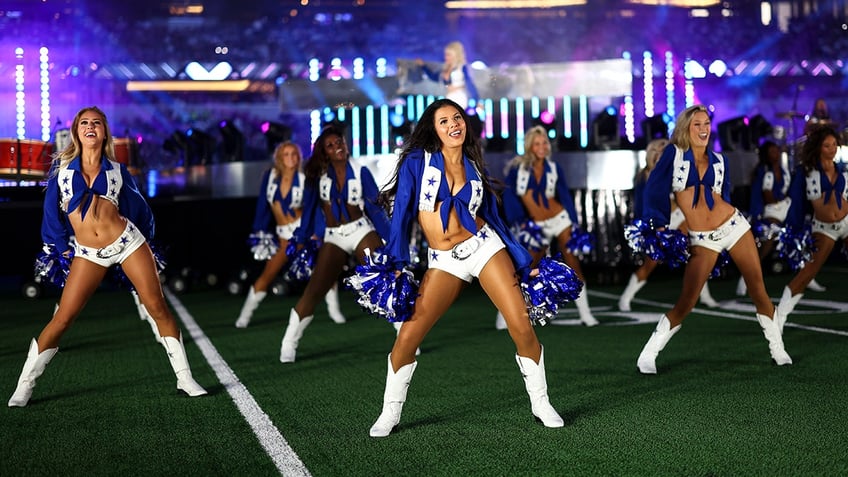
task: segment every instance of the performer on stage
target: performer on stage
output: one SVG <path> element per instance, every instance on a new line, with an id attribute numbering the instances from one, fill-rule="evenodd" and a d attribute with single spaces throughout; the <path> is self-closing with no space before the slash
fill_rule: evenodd
<path id="1" fill-rule="evenodd" d="M 311 276 L 301 297 L 290 313 L 289 322 L 282 339 L 280 357 L 282 363 L 294 362 L 299 341 L 307 327 L 312 321 L 316 304 L 336 284 L 349 256 L 354 254 L 361 263 L 366 249 L 374 250 L 381 246 L 388 230 L 388 219 L 380 206 L 376 204 L 378 193 L 376 182 L 367 167 L 354 167 L 349 161 L 349 153 L 343 132 L 333 127 L 326 127 L 318 137 L 313 148 L 313 154 L 305 166 L 305 184 L 301 224 L 293 233 L 293 240 L 301 246 L 314 235 L 320 213 L 326 225 L 322 244 L 318 250 Z"/>
<path id="2" fill-rule="evenodd" d="M 599 325 L 598 321 L 592 314 L 588 300 L 585 279 L 579 259 L 566 247 L 572 237 L 572 231 L 579 225 L 576 208 L 562 168 L 551 157 L 551 145 L 546 130 L 541 126 L 534 126 L 525 133 L 525 153 L 512 159 L 507 167 L 504 203 L 507 220 L 510 224 L 521 223 L 531 220 L 541 231 L 543 239 L 542 248 L 533 259 L 535 263 L 550 250 L 550 244 L 556 243 L 556 251 L 562 253 L 565 263 L 574 270 L 584 283 L 583 291 L 575 302 L 581 322 L 588 327 Z M 498 313 L 495 326 L 499 330 L 507 327 L 502 314 Z"/>
<path id="3" fill-rule="evenodd" d="M 235 325 L 238 329 L 247 327 L 254 311 L 267 295 L 268 288 L 288 261 L 286 250 L 288 242 L 301 222 L 303 193 L 305 181 L 305 176 L 301 169 L 302 154 L 299 146 L 290 141 L 286 141 L 275 147 L 273 167 L 264 172 L 257 203 L 252 235 L 271 236 L 269 230 L 272 223 L 276 225 L 274 229 L 277 239 L 277 249 L 273 256 L 260 258 L 267 261 L 261 274 L 252 285 Z M 331 287 L 325 297 L 330 318 L 337 323 L 345 323 L 346 319 L 341 312 L 338 300 L 338 286 Z"/>
<path id="4" fill-rule="evenodd" d="M 460 105 L 448 99 L 439 99 L 427 107 L 401 153 L 395 174 L 381 197 L 384 204 L 393 204 L 391 231 L 386 248 L 389 262 L 399 270 L 409 263 L 410 257 L 408 242 L 413 223 L 419 223 L 430 246 L 428 268 L 415 295 L 412 316 L 404 321 L 387 361 L 387 373 L 382 412 L 370 430 L 371 437 L 387 437 L 399 422 L 413 373 L 417 366 L 415 351 L 430 330 L 456 299 L 465 286 L 476 277 L 487 295 L 504 315 L 517 350 L 515 357 L 530 397 L 532 413 L 547 427 L 562 427 L 564 422 L 548 400 L 543 349 L 534 331 L 516 274 L 516 269 L 529 272 L 532 257 L 511 235 L 498 211 L 497 196 L 486 173 L 479 141 L 468 132 L 468 116 Z"/>
<path id="5" fill-rule="evenodd" d="M 796 232 L 805 227 L 805 217 L 809 211 L 812 215 L 812 229 L 813 249 L 811 258 L 797 273 L 784 289 L 778 308 L 781 315 L 788 316 L 803 296 L 803 290 L 821 269 L 838 240 L 848 247 L 848 194 L 848 174 L 843 166 L 835 161 L 840 142 L 839 135 L 831 125 L 825 124 L 813 128 L 801 151 L 800 162 L 793 175 L 790 192 L 791 206 L 787 215 L 787 225 Z"/>
<path id="6" fill-rule="evenodd" d="M 669 192 L 673 193 L 689 227 L 689 258 L 685 267 L 681 293 L 675 306 L 661 316 L 655 330 L 644 347 L 637 361 L 638 370 L 644 374 L 656 374 L 656 358 L 674 334 L 679 331 L 685 318 L 695 305 L 699 292 L 708 278 L 721 252 L 726 250 L 743 275 L 757 312 L 756 317 L 768 342 L 772 359 L 779 365 L 791 364 L 792 360 L 785 350 L 779 326 L 780 318 L 766 291 L 756 245 L 747 220 L 729 201 L 730 186 L 724 157 L 708 148 L 711 125 L 710 117 L 705 106 L 697 105 L 685 109 L 677 118 L 670 143 L 665 149 L 647 183 L 644 195 L 645 204 L 644 221 L 657 227 L 667 227 L 670 221 Z"/>
<path id="7" fill-rule="evenodd" d="M 433 81 L 438 81 L 445 85 L 446 90 L 445 97 L 454 101 L 464 109 L 469 106 L 469 100 L 478 100 L 478 93 L 473 81 L 466 60 L 465 50 L 461 42 L 453 41 L 446 46 L 444 52 L 444 65 L 441 71 L 435 71 L 431 69 L 420 59 L 416 60 L 417 64 L 422 67 L 422 71 Z"/>
<path id="8" fill-rule="evenodd" d="M 73 256 L 58 307 L 37 339 L 33 339 L 15 391 L 8 403 L 9 407 L 23 407 L 28 403 L 38 378 L 58 351 L 58 343 L 102 281 L 110 267 L 119 264 L 137 292 L 147 311 L 155 322 L 169 361 L 177 378 L 176 387 L 191 396 L 199 396 L 207 393 L 193 378 L 186 356 L 179 327 L 165 300 L 153 254 L 147 242 L 153 238 L 154 220 L 150 209 L 125 166 L 115 161 L 114 144 L 105 114 L 98 107 L 85 107 L 76 114 L 71 127 L 72 141 L 63 151 L 56 154 L 46 189 L 42 227 L 42 238 L 46 248 L 58 262 L 71 256 L 70 237 L 75 236 Z"/>
<path id="9" fill-rule="evenodd" d="M 644 204 L 643 195 L 648 179 L 663 151 L 670 142 L 666 139 L 654 139 L 646 146 L 646 166 L 638 172 L 634 181 L 634 217 L 642 217 L 644 212 Z M 645 254 L 643 264 L 632 274 L 626 287 L 619 298 L 618 306 L 621 311 L 631 311 L 631 302 L 640 289 L 646 284 L 649 277 L 659 263 Z M 669 228 L 679 230 L 686 235 L 688 230 L 683 213 L 672 196 L 670 200 L 671 206 Z M 707 281 L 705 281 L 699 296 L 700 302 L 711 308 L 717 307 L 719 305 L 711 295 Z"/>

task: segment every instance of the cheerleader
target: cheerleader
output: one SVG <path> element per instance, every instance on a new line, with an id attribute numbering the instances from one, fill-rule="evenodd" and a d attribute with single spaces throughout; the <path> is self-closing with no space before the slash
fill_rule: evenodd
<path id="1" fill-rule="evenodd" d="M 422 60 L 418 59 L 416 63 L 420 66 L 425 75 L 433 81 L 441 82 L 446 88 L 445 98 L 452 100 L 464 109 L 469 106 L 469 99 L 478 99 L 478 93 L 471 76 L 466 60 L 465 50 L 461 42 L 455 41 L 445 46 L 444 53 L 444 64 L 442 70 L 436 71 L 429 68 Z"/>
<path id="2" fill-rule="evenodd" d="M 833 127 L 825 124 L 812 129 L 801 151 L 799 164 L 794 173 L 790 190 L 791 204 L 787 217 L 787 225 L 798 233 L 805 225 L 806 212 L 812 213 L 812 252 L 811 257 L 784 288 L 778 307 L 782 316 L 788 316 L 803 296 L 803 291 L 821 269 L 838 241 L 848 246 L 848 204 L 843 203 L 848 199 L 848 173 L 835 160 L 840 143 L 839 135 Z"/>
<path id="3" fill-rule="evenodd" d="M 756 309 L 756 317 L 768 342 L 772 359 L 779 365 L 791 364 L 792 360 L 785 350 L 779 326 L 780 318 L 765 289 L 760 262 L 749 223 L 729 201 L 730 186 L 724 157 L 708 148 L 711 123 L 710 117 L 705 106 L 696 105 L 688 108 L 678 115 L 670 143 L 664 150 L 647 183 L 644 195 L 645 205 L 643 221 L 662 228 L 669 224 L 670 209 L 669 192 L 673 193 L 689 227 L 689 257 L 685 267 L 681 293 L 673 308 L 660 316 L 658 324 L 638 357 L 637 366 L 642 374 L 656 374 L 656 358 L 668 342 L 680 329 L 685 318 L 692 309 L 721 252 L 726 250 L 743 275 Z"/>
<path id="4" fill-rule="evenodd" d="M 536 262 L 543 256 L 552 242 L 556 243 L 557 249 L 563 256 L 565 262 L 586 284 L 579 258 L 572 253 L 568 246 L 573 231 L 578 225 L 577 212 L 562 168 L 551 159 L 551 145 L 545 129 L 540 126 L 536 126 L 527 131 L 525 138 L 526 151 L 523 155 L 515 157 L 508 165 L 504 204 L 508 223 L 522 223 L 529 219 L 542 231 L 542 250 L 533 257 Z M 575 302 L 581 322 L 586 326 L 596 326 L 600 322 L 593 316 L 587 297 L 586 285 Z M 506 328 L 503 315 L 499 313 L 496 318 L 496 329 Z"/>
<path id="5" fill-rule="evenodd" d="M 349 161 L 349 153 L 343 133 L 333 127 L 326 127 L 318 137 L 313 148 L 313 153 L 305 167 L 305 187 L 303 193 L 303 211 L 300 225 L 293 233 L 293 241 L 302 246 L 314 235 L 320 222 L 326 224 L 323 236 L 323 242 L 317 252 L 311 276 L 301 297 L 290 311 L 289 321 L 281 342 L 280 359 L 282 363 L 294 362 L 299 341 L 313 318 L 316 305 L 338 281 L 340 275 L 350 256 L 354 254 L 361 263 L 366 249 L 374 250 L 383 245 L 382 238 L 388 229 L 388 220 L 383 210 L 376 203 L 378 191 L 374 178 L 366 167 L 354 167 Z"/>
<path id="6" fill-rule="evenodd" d="M 33 339 L 15 391 L 7 404 L 11 407 L 24 407 L 29 401 L 37 380 L 57 352 L 60 339 L 73 323 L 112 266 L 119 264 L 136 291 L 147 312 L 155 322 L 163 346 L 177 379 L 176 387 L 191 396 L 205 395 L 206 391 L 193 378 L 186 356 L 179 327 L 165 300 L 154 256 L 148 244 L 154 234 L 154 220 L 150 209 L 125 166 L 115 161 L 114 144 L 105 114 L 98 107 L 87 107 L 77 112 L 71 127 L 72 142 L 55 157 L 47 185 L 43 210 L 42 235 L 45 249 L 57 263 L 71 259 L 58 307 L 37 339 Z"/>
<path id="7" fill-rule="evenodd" d="M 485 171 L 480 144 L 468 131 L 468 116 L 460 105 L 449 99 L 439 99 L 426 108 L 401 154 L 395 174 L 382 196 L 384 203 L 393 206 L 391 229 L 386 247 L 388 266 L 399 273 L 410 261 L 408 241 L 414 223 L 419 223 L 428 242 L 428 267 L 415 294 L 411 316 L 403 322 L 387 361 L 387 372 L 382 412 L 369 431 L 372 437 L 387 437 L 399 422 L 410 382 L 417 365 L 414 353 L 430 330 L 448 309 L 468 283 L 477 278 L 485 292 L 504 316 L 517 351 L 515 357 L 530 397 L 532 414 L 548 427 L 562 427 L 564 422 L 548 400 L 545 370 L 544 351 L 535 334 L 516 274 L 516 269 L 528 272 L 531 261 L 529 254 L 512 236 L 498 210 L 497 196 Z"/>
<path id="8" fill-rule="evenodd" d="M 272 243 L 270 247 L 256 247 L 255 257 L 259 260 L 267 260 L 261 274 L 251 286 L 240 313 L 235 323 L 236 328 L 247 327 L 255 310 L 267 295 L 267 291 L 273 281 L 288 262 L 286 251 L 288 242 L 301 222 L 305 175 L 301 170 L 302 154 L 300 147 L 290 141 L 286 141 L 275 147 L 273 167 L 264 172 L 258 197 L 251 239 Z M 337 323 L 345 323 L 346 319 L 341 312 L 338 300 L 338 286 L 333 286 L 325 296 L 328 312 L 332 320 Z M 274 231 L 278 239 L 274 244 L 269 229 L 272 223 L 276 225 Z"/>

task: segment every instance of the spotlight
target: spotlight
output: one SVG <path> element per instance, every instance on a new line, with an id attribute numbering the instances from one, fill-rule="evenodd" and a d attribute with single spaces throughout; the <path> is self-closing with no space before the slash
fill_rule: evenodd
<path id="1" fill-rule="evenodd" d="M 751 140 L 754 146 L 759 145 L 762 139 L 768 137 L 772 137 L 774 132 L 774 128 L 771 123 L 764 118 L 761 114 L 758 114 L 749 120 L 750 135 L 751 133 Z"/>
<path id="2" fill-rule="evenodd" d="M 267 152 L 271 154 L 278 144 L 292 139 L 292 131 L 290 127 L 279 123 L 267 121 L 261 124 L 260 128 L 266 139 Z"/>
<path id="3" fill-rule="evenodd" d="M 538 118 L 534 119 L 533 124 L 535 126 L 542 126 L 547 132 L 547 134 L 550 139 L 554 139 L 556 136 L 556 129 L 555 116 L 553 112 L 546 110 L 541 112 Z"/>
<path id="4" fill-rule="evenodd" d="M 187 135 L 181 131 L 176 130 L 164 141 L 162 146 L 164 150 L 174 154 L 180 154 L 180 162 L 177 166 L 186 166 L 189 159 L 189 141 Z"/>
<path id="5" fill-rule="evenodd" d="M 666 119 L 666 115 L 664 112 L 663 114 L 659 114 L 643 119 L 640 124 L 644 139 L 646 144 L 655 139 L 668 139 L 669 135 L 668 126 L 668 122 Z"/>
<path id="6" fill-rule="evenodd" d="M 619 123 L 616 107 L 612 106 L 608 106 L 599 114 L 595 118 L 592 123 L 593 131 L 593 145 L 598 149 L 602 149 L 606 150 L 618 147 L 620 142 Z"/>
<path id="7" fill-rule="evenodd" d="M 189 154 L 188 161 L 189 165 L 195 165 L 199 164 L 203 165 L 211 163 L 213 158 L 213 154 L 216 144 L 215 139 L 207 133 L 201 130 L 192 128 L 187 130 L 185 135 L 189 143 Z"/>
<path id="8" fill-rule="evenodd" d="M 219 128 L 222 138 L 221 148 L 222 150 L 222 160 L 225 162 L 234 162 L 243 160 L 244 143 L 245 141 L 243 133 L 230 121 L 224 120 L 219 123 Z"/>
<path id="9" fill-rule="evenodd" d="M 401 113 L 393 112 L 389 116 L 389 122 L 391 126 L 391 138 L 396 146 L 402 146 L 412 131 L 412 126 Z"/>
<path id="10" fill-rule="evenodd" d="M 751 131 L 749 125 L 749 120 L 746 116 L 741 116 L 718 123 L 718 129 L 719 141 L 722 152 L 738 150 L 752 150 Z"/>

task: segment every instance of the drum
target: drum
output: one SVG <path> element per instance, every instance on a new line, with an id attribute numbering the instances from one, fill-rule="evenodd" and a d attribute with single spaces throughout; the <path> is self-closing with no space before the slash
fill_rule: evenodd
<path id="1" fill-rule="evenodd" d="M 11 177 L 25 176 L 40 177 L 45 176 L 51 165 L 52 144 L 42 141 L 23 139 L 0 139 L 0 175 Z"/>
<path id="2" fill-rule="evenodd" d="M 113 138 L 115 153 L 115 160 L 127 166 L 131 165 L 131 159 L 133 156 L 134 150 L 133 148 L 134 144 L 130 138 Z"/>

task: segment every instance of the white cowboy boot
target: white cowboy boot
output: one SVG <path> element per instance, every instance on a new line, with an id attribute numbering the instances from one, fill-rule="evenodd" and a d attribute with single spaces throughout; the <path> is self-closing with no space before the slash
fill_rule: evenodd
<path id="1" fill-rule="evenodd" d="M 780 319 L 778 310 L 776 308 L 774 319 L 765 315 L 760 314 L 756 314 L 757 319 L 769 344 L 770 355 L 778 366 L 792 364 L 792 359 L 785 350 L 779 323 Z"/>
<path id="2" fill-rule="evenodd" d="M 701 290 L 699 298 L 701 303 L 710 308 L 714 308 L 719 306 L 719 303 L 712 297 L 709 289 L 708 282 L 705 282 Z"/>
<path id="3" fill-rule="evenodd" d="M 826 287 L 820 284 L 813 278 L 808 284 L 806 288 L 807 289 L 811 291 L 818 292 L 824 292 L 828 289 Z"/>
<path id="4" fill-rule="evenodd" d="M 585 326 L 590 327 L 598 325 L 599 321 L 593 316 L 588 302 L 586 285 L 585 284 L 578 298 L 574 302 L 578 310 L 580 320 Z"/>
<path id="5" fill-rule="evenodd" d="M 503 330 L 507 329 L 507 325 L 505 319 L 503 315 L 500 311 L 498 311 L 496 316 L 495 329 L 498 330 Z"/>
<path id="6" fill-rule="evenodd" d="M 396 335 L 399 335 L 402 326 L 402 322 L 392 322 L 393 327 L 396 331 Z M 421 353 L 420 347 L 416 348 L 415 356 L 419 356 Z"/>
<path id="7" fill-rule="evenodd" d="M 382 411 L 379 417 L 370 429 L 369 433 L 371 437 L 384 437 L 388 436 L 399 422 L 403 405 L 405 402 L 409 385 L 416 367 L 417 367 L 417 360 L 411 363 L 403 366 L 396 372 L 393 371 L 391 356 L 389 353 L 388 362 L 388 366 Z"/>
<path id="8" fill-rule="evenodd" d="M 542 422 L 545 427 L 554 428 L 563 427 L 564 421 L 552 406 L 549 401 L 547 393 L 547 387 L 544 360 L 544 346 L 542 348 L 538 364 L 530 358 L 515 355 L 516 360 L 525 383 L 525 387 L 531 401 L 531 410 L 533 415 Z"/>
<path id="9" fill-rule="evenodd" d="M 293 307 L 290 312 L 290 319 L 282 340 L 280 354 L 280 363 L 286 363 L 295 362 L 296 352 L 299 341 L 302 336 L 304 331 L 312 321 L 313 316 L 308 316 L 301 319 Z"/>
<path id="10" fill-rule="evenodd" d="M 663 313 L 654 331 L 639 356 L 637 362 L 637 367 L 642 374 L 657 374 L 656 363 L 656 359 L 660 351 L 662 351 L 672 336 L 678 332 L 682 325 L 678 325 L 672 329 L 667 316 Z"/>
<path id="11" fill-rule="evenodd" d="M 738 296 L 745 296 L 747 293 L 747 286 L 744 280 L 744 279 L 745 278 L 740 276 L 738 283 L 737 281 L 736 294 Z"/>
<path id="12" fill-rule="evenodd" d="M 619 310 L 627 312 L 631 311 L 631 302 L 637 293 L 647 282 L 647 280 L 640 281 L 634 272 L 630 277 L 629 282 L 619 298 L 618 305 Z"/>
<path id="13" fill-rule="evenodd" d="M 184 347 L 182 341 L 182 336 L 178 339 L 170 336 L 166 336 L 162 338 L 162 344 L 165 349 L 171 365 L 177 378 L 177 389 L 183 391 L 189 396 L 194 397 L 207 394 L 207 391 L 196 382 L 193 377 L 188 363 Z"/>
<path id="14" fill-rule="evenodd" d="M 267 291 L 256 292 L 253 286 L 251 286 L 245 301 L 235 324 L 235 327 L 240 328 L 246 328 L 249 324 L 253 313 L 258 306 L 264 299 L 267 295 Z"/>
<path id="15" fill-rule="evenodd" d="M 330 317 L 335 323 L 340 324 L 346 323 L 346 319 L 340 309 L 338 288 L 338 284 L 335 284 L 327 293 L 325 296 L 325 300 L 327 305 L 328 313 Z"/>
<path id="16" fill-rule="evenodd" d="M 46 366 L 57 353 L 58 348 L 53 348 L 47 349 L 39 353 L 37 341 L 32 339 L 25 363 L 18 381 L 16 389 L 8 402 L 8 407 L 25 407 L 30 399 L 38 377 L 42 375 Z"/>
<path id="17" fill-rule="evenodd" d="M 785 285 L 782 296 L 777 307 L 778 319 L 778 323 L 781 333 L 788 317 L 794 310 L 798 303 L 804 295 L 803 293 L 793 295 L 789 287 Z"/>

